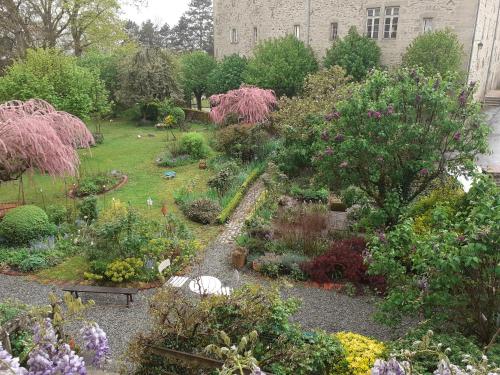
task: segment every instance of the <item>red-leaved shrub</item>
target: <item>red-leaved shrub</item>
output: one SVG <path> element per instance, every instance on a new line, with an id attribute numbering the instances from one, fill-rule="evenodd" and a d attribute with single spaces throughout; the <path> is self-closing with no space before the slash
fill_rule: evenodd
<path id="1" fill-rule="evenodd" d="M 237 117 L 239 123 L 246 123 L 255 124 L 267 121 L 271 112 L 277 104 L 277 100 L 275 94 L 272 90 L 266 90 L 251 86 L 242 86 L 241 88 L 227 92 L 226 94 L 214 95 L 210 97 L 210 101 L 212 108 L 210 115 L 213 121 L 218 124 L 224 124 L 229 117 Z"/>
<path id="2" fill-rule="evenodd" d="M 363 256 L 363 252 L 366 248 L 366 241 L 362 238 L 353 238 L 337 241 L 332 243 L 327 253 L 317 257 L 310 261 L 302 264 L 301 268 L 313 281 L 325 283 L 341 279 L 356 283 L 368 281 L 368 276 L 366 275 L 367 267 L 364 262 Z"/>

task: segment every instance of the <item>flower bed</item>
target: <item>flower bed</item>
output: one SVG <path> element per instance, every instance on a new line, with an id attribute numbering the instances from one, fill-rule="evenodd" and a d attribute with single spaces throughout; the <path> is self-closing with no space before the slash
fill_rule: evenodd
<path id="1" fill-rule="evenodd" d="M 121 187 L 128 182 L 128 176 L 116 171 L 106 174 L 99 174 L 82 178 L 77 185 L 70 189 L 67 195 L 72 198 L 81 198 L 93 195 L 101 195 Z"/>

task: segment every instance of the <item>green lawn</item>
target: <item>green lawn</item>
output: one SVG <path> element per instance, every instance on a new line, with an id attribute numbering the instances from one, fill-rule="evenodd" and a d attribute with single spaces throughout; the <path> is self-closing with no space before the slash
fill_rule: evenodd
<path id="1" fill-rule="evenodd" d="M 176 179 L 170 180 L 162 179 L 162 172 L 167 169 L 155 166 L 155 160 L 173 139 L 171 132 L 157 130 L 152 127 L 137 127 L 133 123 L 118 120 L 104 124 L 101 129 L 104 134 L 104 143 L 95 148 L 80 151 L 81 163 L 80 171 L 81 175 L 102 172 L 108 172 L 114 169 L 119 170 L 128 175 L 129 179 L 128 183 L 120 189 L 98 197 L 100 209 L 111 204 L 113 198 L 129 203 L 143 212 L 151 218 L 160 218 L 162 202 L 166 202 L 169 211 L 175 213 L 178 217 L 183 218 L 182 214 L 173 201 L 173 191 L 194 180 L 198 181 L 196 188 L 200 190 L 206 189 L 206 183 L 211 173 L 207 170 L 200 170 L 196 164 L 175 168 L 177 175 Z M 32 176 L 27 174 L 24 179 L 25 194 L 27 203 L 33 203 L 43 208 L 54 203 L 70 206 L 74 206 L 76 202 L 66 197 L 65 190 L 75 182 L 75 178 L 53 178 L 36 174 Z M 219 231 L 220 227 L 199 225 L 186 220 L 196 236 L 202 243 L 206 244 L 213 240 Z M 0 183 L 0 202 L 16 201 L 18 197 L 18 182 Z M 191 131 L 198 131 L 205 135 L 209 141 L 213 131 L 209 126 L 192 125 Z M 146 202 L 150 196 L 154 203 L 152 209 L 148 209 Z M 178 139 L 181 135 L 180 131 L 173 131 Z"/>

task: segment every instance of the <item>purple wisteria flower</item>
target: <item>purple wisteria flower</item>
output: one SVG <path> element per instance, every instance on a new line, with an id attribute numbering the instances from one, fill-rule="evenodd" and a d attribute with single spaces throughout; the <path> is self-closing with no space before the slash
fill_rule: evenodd
<path id="1" fill-rule="evenodd" d="M 460 132 L 456 132 L 453 137 L 455 141 L 460 141 L 461 137 L 461 133 Z"/>
<path id="2" fill-rule="evenodd" d="M 377 359 L 371 371 L 371 375 L 406 375 L 405 367 L 407 367 L 407 362 L 399 363 L 396 359 L 392 358 L 388 361 Z"/>
<path id="3" fill-rule="evenodd" d="M 333 149 L 331 147 L 327 147 L 325 151 L 325 155 L 329 156 L 333 155 Z"/>
<path id="4" fill-rule="evenodd" d="M 434 371 L 434 375 L 465 375 L 472 374 L 468 372 L 464 372 L 462 369 L 455 365 L 448 363 L 444 360 L 441 360 L 438 365 L 437 369 Z"/>
<path id="5" fill-rule="evenodd" d="M 84 360 L 73 352 L 68 344 L 62 344 L 57 347 L 57 338 L 51 320 L 47 318 L 44 320 L 43 325 L 36 323 L 33 330 L 34 334 L 33 340 L 35 345 L 34 349 L 30 352 L 27 364 L 29 368 L 28 375 L 86 375 L 87 373 Z"/>
<path id="6" fill-rule="evenodd" d="M 19 358 L 13 358 L 11 354 L 4 350 L 2 345 L 0 342 L 0 373 L 4 373 L 9 374 L 19 375 L 23 375 L 27 374 L 27 370 L 19 365 Z"/>
<path id="7" fill-rule="evenodd" d="M 324 141 L 328 141 L 330 137 L 328 131 L 324 131 L 323 133 L 322 131 L 321 138 Z"/>
<path id="8" fill-rule="evenodd" d="M 87 372 L 83 358 L 79 356 L 72 350 L 68 344 L 63 344 L 59 349 L 57 357 L 56 355 L 54 374 L 73 375 L 86 375 Z"/>
<path id="9" fill-rule="evenodd" d="M 429 170 L 426 168 L 424 168 L 419 171 L 419 175 L 423 176 L 427 176 L 429 174 Z"/>
<path id="10" fill-rule="evenodd" d="M 98 367 L 102 366 L 108 359 L 110 350 L 106 333 L 101 329 L 97 323 L 89 323 L 80 330 L 81 335 L 82 334 L 85 346 L 86 349 L 94 353 L 93 364 Z"/>
<path id="11" fill-rule="evenodd" d="M 374 111 L 373 117 L 376 119 L 381 119 L 382 115 L 382 113 L 378 111 L 376 111 L 375 113 Z"/>

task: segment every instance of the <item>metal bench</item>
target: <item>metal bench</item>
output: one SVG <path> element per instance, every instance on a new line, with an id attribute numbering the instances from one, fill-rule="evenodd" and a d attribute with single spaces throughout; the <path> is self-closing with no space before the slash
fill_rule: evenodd
<path id="1" fill-rule="evenodd" d="M 105 287 L 95 286 L 73 285 L 70 286 L 65 286 L 61 290 L 69 292 L 77 298 L 79 298 L 79 293 L 89 293 L 112 294 L 119 294 L 126 295 L 127 299 L 127 307 L 130 307 L 130 303 L 133 302 L 133 295 L 138 293 L 138 288 L 125 288 Z"/>

